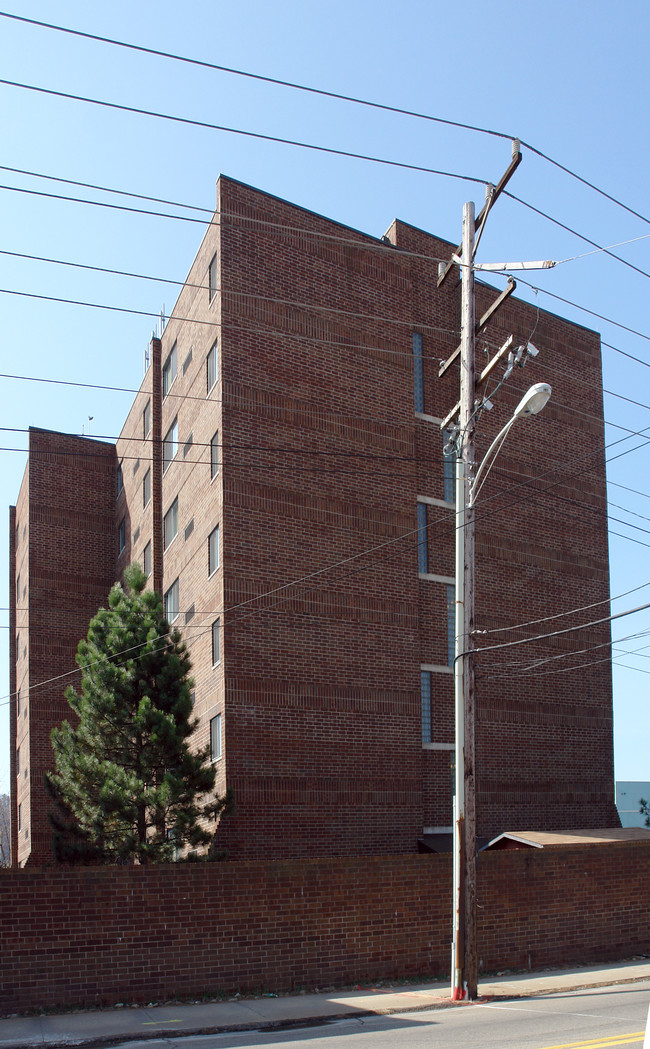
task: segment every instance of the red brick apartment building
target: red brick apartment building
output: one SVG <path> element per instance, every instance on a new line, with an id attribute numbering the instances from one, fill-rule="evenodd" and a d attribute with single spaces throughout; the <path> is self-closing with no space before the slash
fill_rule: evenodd
<path id="1" fill-rule="evenodd" d="M 42 773 L 51 766 L 50 729 L 69 713 L 62 691 L 89 619 L 131 559 L 144 565 L 192 652 L 199 744 L 210 740 L 220 788 L 233 787 L 238 810 L 217 832 L 233 859 L 413 852 L 423 835 L 452 829 L 454 486 L 439 424 L 458 398 L 457 366 L 438 379 L 439 364 L 459 343 L 460 290 L 457 270 L 438 288 L 438 259 L 449 260 L 452 245 L 397 220 L 379 240 L 224 177 L 219 178 L 217 210 L 161 339 L 153 339 L 148 369 L 116 445 L 34 429 L 30 431 L 29 463 L 12 518 L 11 708 L 14 863 L 41 864 L 52 860 Z M 606 613 L 609 588 L 599 335 L 510 297 L 480 334 L 476 353 L 486 361 L 511 333 L 517 344 L 533 337 L 540 354 L 505 383 L 478 422 L 479 458 L 530 384 L 547 380 L 554 393 L 542 416 L 516 427 L 482 490 L 477 517 L 477 623 L 482 647 L 579 624 Z M 478 833 L 614 825 L 611 671 L 600 647 L 594 656 L 571 654 L 610 643 L 608 625 L 487 652 L 477 660 Z M 601 601 L 599 612 L 519 626 Z M 477 286 L 477 318 L 494 302 L 495 289 Z"/>

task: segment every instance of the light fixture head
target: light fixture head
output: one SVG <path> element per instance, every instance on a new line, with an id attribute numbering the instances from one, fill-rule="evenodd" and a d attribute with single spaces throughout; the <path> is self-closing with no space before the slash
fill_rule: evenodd
<path id="1" fill-rule="evenodd" d="M 536 415 L 543 409 L 550 397 L 551 393 L 551 388 L 549 384 L 545 383 L 536 383 L 525 394 L 513 412 L 513 420 L 528 415 Z"/>

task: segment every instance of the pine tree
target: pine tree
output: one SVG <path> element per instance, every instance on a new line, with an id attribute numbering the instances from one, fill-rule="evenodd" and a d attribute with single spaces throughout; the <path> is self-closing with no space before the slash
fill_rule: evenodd
<path id="1" fill-rule="evenodd" d="M 136 563 L 125 572 L 125 589 L 117 583 L 110 592 L 107 609 L 100 609 L 90 623 L 87 637 L 79 642 L 76 659 L 81 671 L 80 690 L 69 687 L 65 695 L 79 722 L 74 729 L 67 720 L 51 732 L 56 771 L 46 777 L 49 792 L 57 807 L 51 818 L 54 831 L 54 851 L 58 860 L 138 863 L 172 861 L 185 846 L 206 851 L 212 839 L 215 819 L 230 806 L 230 798 L 214 796 L 215 771 L 209 760 L 209 747 L 197 752 L 190 750 L 189 741 L 199 721 L 192 718 L 190 659 L 178 631 L 168 626 L 159 594 L 145 589 L 146 577 Z"/>

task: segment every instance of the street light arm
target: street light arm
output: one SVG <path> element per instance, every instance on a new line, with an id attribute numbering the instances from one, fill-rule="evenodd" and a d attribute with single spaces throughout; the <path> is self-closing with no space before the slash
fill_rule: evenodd
<path id="1" fill-rule="evenodd" d="M 480 465 L 469 491 L 468 506 L 473 507 L 480 488 L 479 480 L 483 474 L 483 483 L 497 456 L 501 446 L 513 424 L 517 421 L 517 417 L 513 415 L 499 432 L 489 447 Z M 491 456 L 491 461 L 487 469 L 484 469 L 490 458 Z M 494 455 L 491 454 L 495 450 Z"/>
<path id="2" fill-rule="evenodd" d="M 551 387 L 546 383 L 536 383 L 524 395 L 515 409 L 511 418 L 499 432 L 488 449 L 479 467 L 475 477 L 469 489 L 468 506 L 473 508 L 480 487 L 479 480 L 483 474 L 483 483 L 496 458 L 503 442 L 514 423 L 524 417 L 538 414 L 546 404 L 551 394 Z"/>

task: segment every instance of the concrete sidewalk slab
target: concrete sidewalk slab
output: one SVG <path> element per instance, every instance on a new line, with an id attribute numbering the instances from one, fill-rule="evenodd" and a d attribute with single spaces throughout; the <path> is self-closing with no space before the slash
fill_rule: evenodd
<path id="1" fill-rule="evenodd" d="M 358 987 L 352 990 L 183 1004 L 169 1003 L 144 1007 L 127 1007 L 84 1012 L 0 1018 L 0 1049 L 26 1049 L 32 1047 L 96 1046 L 170 1037 L 175 1038 L 233 1030 L 269 1029 L 321 1023 L 345 1017 L 388 1014 L 459 1006 L 451 1002 L 449 983 L 432 983 L 422 985 Z M 479 994 L 484 999 L 507 999 L 576 990 L 613 984 L 650 980 L 650 960 L 635 960 L 618 964 L 521 974 L 509 973 L 479 981 Z"/>

